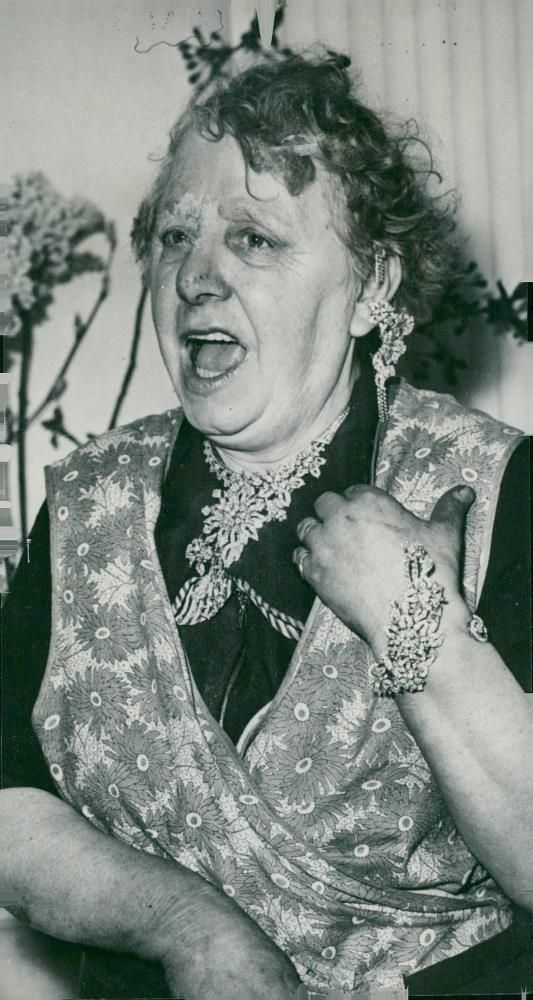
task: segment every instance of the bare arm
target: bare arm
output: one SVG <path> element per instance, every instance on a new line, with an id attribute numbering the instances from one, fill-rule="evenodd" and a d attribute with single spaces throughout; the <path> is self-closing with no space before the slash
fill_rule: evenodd
<path id="1" fill-rule="evenodd" d="M 462 627 L 460 614 L 456 624 L 443 625 L 447 636 L 432 667 L 423 695 L 411 694 L 396 698 L 398 707 L 430 766 L 460 832 L 473 853 L 515 903 L 533 912 L 533 776 L 529 765 L 533 740 L 533 697 L 524 693 L 493 646 L 476 644 L 467 634 L 468 611 L 465 607 Z"/>
<path id="2" fill-rule="evenodd" d="M 34 928 L 63 940 L 131 954 L 162 963 L 171 991 L 190 1000 L 245 1000 L 251 992 L 261 1000 L 283 1000 L 293 995 L 300 980 L 288 959 L 238 906 L 200 876 L 177 864 L 136 850 L 93 827 L 68 804 L 41 790 L 15 787 L 0 792 L 0 881 L 9 887 L 18 902 L 8 908 L 11 913 Z"/>
<path id="3" fill-rule="evenodd" d="M 8 884 L 17 899 L 16 905 L 9 908 L 13 915 L 36 929 L 61 939 L 134 954 L 149 960 L 161 959 L 162 934 L 167 920 L 174 917 L 174 898 L 169 883 L 178 881 L 170 863 L 149 855 L 141 855 L 121 842 L 101 833 L 65 802 L 37 789 L 21 788 L 4 790 L 0 794 L 0 812 L 2 881 Z M 194 897 L 211 888 L 195 874 L 184 869 L 179 872 L 181 906 L 194 919 Z"/>

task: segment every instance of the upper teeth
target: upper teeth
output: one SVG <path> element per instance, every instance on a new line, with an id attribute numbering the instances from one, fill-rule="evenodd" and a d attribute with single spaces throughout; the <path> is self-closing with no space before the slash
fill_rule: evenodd
<path id="1" fill-rule="evenodd" d="M 215 332 L 203 333 L 195 333 L 191 335 L 191 339 L 198 339 L 210 341 L 219 341 L 233 343 L 234 339 L 229 335 L 221 331 L 213 331 Z"/>

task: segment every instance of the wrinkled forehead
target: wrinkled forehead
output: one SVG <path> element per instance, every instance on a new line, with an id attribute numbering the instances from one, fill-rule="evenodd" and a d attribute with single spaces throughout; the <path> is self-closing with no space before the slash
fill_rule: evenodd
<path id="1" fill-rule="evenodd" d="M 215 213 L 222 218 L 231 218 L 234 214 L 249 212 L 255 216 L 261 215 L 283 228 L 314 229 L 318 226 L 330 226 L 332 219 L 332 206 L 336 199 L 332 189 L 332 181 L 326 170 L 319 167 L 315 177 L 298 196 L 290 194 L 281 176 L 267 170 L 257 172 L 247 165 L 238 142 L 229 134 L 217 141 L 205 139 L 192 128 L 185 133 L 178 146 L 160 202 L 158 216 L 177 218 L 181 221 L 197 225 L 205 216 Z"/>

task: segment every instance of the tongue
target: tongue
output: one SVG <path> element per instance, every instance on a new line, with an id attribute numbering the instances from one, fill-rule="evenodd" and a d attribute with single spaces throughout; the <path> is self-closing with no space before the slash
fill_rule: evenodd
<path id="1" fill-rule="evenodd" d="M 207 342 L 201 345 L 194 358 L 194 363 L 197 368 L 204 369 L 214 373 L 222 373 L 227 371 L 241 361 L 244 356 L 244 350 L 238 343 L 223 343 Z"/>

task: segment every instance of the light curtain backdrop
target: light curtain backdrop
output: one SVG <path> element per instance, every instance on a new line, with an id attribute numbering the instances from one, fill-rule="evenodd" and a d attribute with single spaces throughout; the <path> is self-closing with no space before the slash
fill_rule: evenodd
<path id="1" fill-rule="evenodd" d="M 500 278 L 509 291 L 519 282 L 533 279 L 531 184 L 531 111 L 533 104 L 531 45 L 533 37 L 533 2 L 527 0 L 333 0 L 289 0 L 283 35 L 289 44 L 311 45 L 318 39 L 333 48 L 348 51 L 362 79 L 363 94 L 373 107 L 390 109 L 401 118 L 415 117 L 427 133 L 447 185 L 457 188 L 462 200 L 460 214 L 470 253 L 491 283 Z M 470 364 L 462 385 L 461 400 L 480 407 L 499 418 L 533 432 L 533 346 L 521 347 L 509 338 L 469 345 L 464 357 Z"/>
<path id="2" fill-rule="evenodd" d="M 132 216 L 156 169 L 149 156 L 162 156 L 167 132 L 189 92 L 184 66 L 175 48 L 162 45 L 141 56 L 134 51 L 136 37 L 142 49 L 161 39 L 172 44 L 186 37 L 195 23 L 210 31 L 222 25 L 234 40 L 249 23 L 255 6 L 252 0 L 216 0 L 179 3 L 138 0 L 121 3 L 104 0 L 0 0 L 6 31 L 3 58 L 3 92 L 7 141 L 2 153 L 2 178 L 7 180 L 14 172 L 41 168 L 63 194 L 85 194 L 116 222 L 120 241 L 112 276 L 112 290 L 73 367 L 63 402 L 69 425 L 77 436 L 104 431 L 126 362 L 139 281 L 127 240 Z M 461 218 L 470 239 L 470 253 L 490 279 L 501 278 L 508 289 L 531 276 L 531 223 L 526 211 L 526 109 L 532 106 L 528 53 L 533 7 L 528 0 L 288 0 L 282 37 L 287 44 L 305 46 L 319 41 L 348 52 L 361 76 L 364 95 L 374 107 L 385 107 L 400 117 L 416 117 L 430 138 L 448 186 L 457 186 L 462 194 Z M 486 338 L 479 344 L 458 344 L 470 365 L 460 390 L 460 398 L 526 430 L 533 431 L 533 416 L 530 401 L 533 370 L 531 345 L 519 346 L 510 339 Z M 31 399 L 42 397 L 71 341 L 73 312 L 87 313 L 96 293 L 96 279 L 89 276 L 60 291 L 48 325 L 38 330 Z M 147 312 L 138 367 L 121 421 L 173 405 L 174 397 L 161 362 Z M 29 523 L 43 498 L 42 466 L 70 449 L 67 441 L 54 451 L 40 426 L 29 434 Z M 11 497 L 16 511 L 14 474 Z"/>

